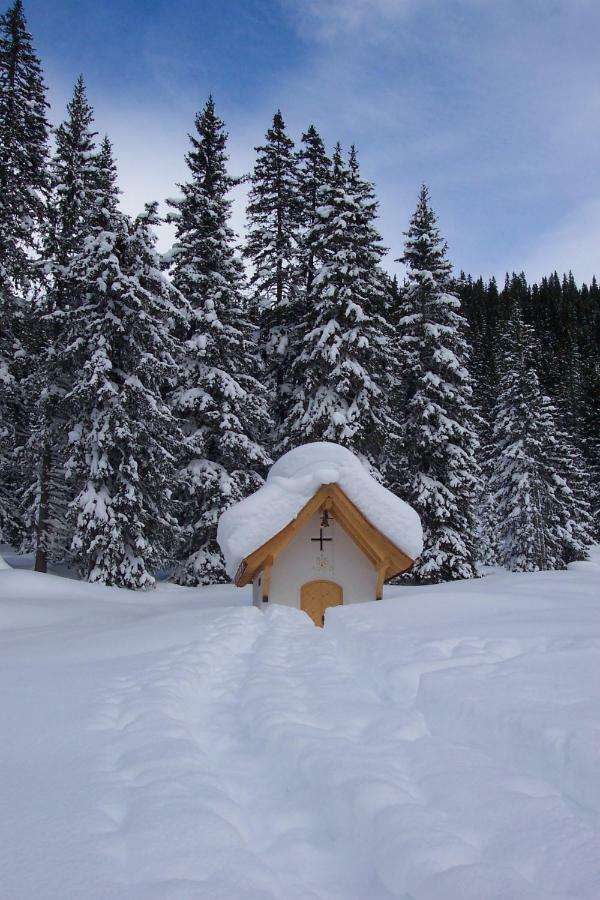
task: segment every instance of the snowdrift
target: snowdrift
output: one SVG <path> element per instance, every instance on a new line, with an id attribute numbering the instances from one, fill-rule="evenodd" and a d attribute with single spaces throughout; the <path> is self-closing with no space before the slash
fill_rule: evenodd
<path id="1" fill-rule="evenodd" d="M 0 797 L 0 878 L 2 897 L 105 900 L 464 900 L 598 900 L 600 880 L 600 720 L 600 564 L 574 564 L 569 571 L 520 575 L 497 572 L 481 580 L 418 588 L 391 588 L 389 600 L 329 610 L 323 631 L 298 610 L 274 607 L 265 614 L 249 605 L 251 592 L 228 586 L 137 594 L 18 570 L 0 572 Z"/>

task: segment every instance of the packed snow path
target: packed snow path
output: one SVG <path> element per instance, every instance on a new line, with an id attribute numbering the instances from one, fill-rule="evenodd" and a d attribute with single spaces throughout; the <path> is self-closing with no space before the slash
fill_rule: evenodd
<path id="1" fill-rule="evenodd" d="M 582 563 L 568 572 L 528 576 L 495 575 L 478 582 L 400 591 L 397 600 L 331 611 L 325 630 L 316 629 L 301 612 L 274 607 L 265 615 L 248 606 L 221 608 L 241 598 L 227 587 L 144 598 L 26 573 L 0 572 L 2 696 L 2 794 L 11 813 L 0 822 L 1 882 L 10 898 L 159 898 L 217 900 L 526 900 L 596 900 L 600 893 L 600 567 Z"/>

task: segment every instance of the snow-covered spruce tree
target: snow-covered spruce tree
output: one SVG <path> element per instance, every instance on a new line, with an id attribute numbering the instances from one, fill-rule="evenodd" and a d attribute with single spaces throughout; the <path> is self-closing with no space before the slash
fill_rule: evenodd
<path id="1" fill-rule="evenodd" d="M 279 392 L 276 414 L 277 418 L 277 427 L 274 437 L 277 443 L 279 429 L 286 420 L 294 387 L 291 378 L 291 363 L 302 351 L 308 317 L 309 299 L 315 274 L 322 262 L 315 257 L 315 246 L 308 240 L 317 222 L 321 194 L 330 177 L 331 165 L 322 140 L 312 124 L 302 136 L 300 148 L 296 154 L 297 170 L 298 232 L 296 238 L 297 249 L 294 288 L 289 294 L 289 300 L 280 320 L 285 324 L 286 340 L 284 357 L 274 361 L 285 371 L 285 380 Z M 265 364 L 268 373 L 273 364 L 273 355 L 266 355 Z"/>
<path id="2" fill-rule="evenodd" d="M 0 534 L 15 541 L 19 528 L 18 511 L 22 481 L 19 474 L 16 449 L 27 440 L 27 414 L 28 398 L 23 388 L 36 347 L 36 335 L 31 332 L 32 318 L 28 309 L 40 288 L 40 272 L 37 263 L 45 215 L 45 198 L 47 191 L 47 163 L 49 126 L 46 118 L 47 102 L 40 62 L 34 50 L 25 19 L 21 0 L 17 0 L 0 19 L 0 401 Z"/>
<path id="3" fill-rule="evenodd" d="M 583 446 L 585 455 L 586 469 L 589 474 L 589 494 L 594 524 L 593 528 L 596 540 L 600 542 L 600 359 L 594 359 L 591 353 L 586 376 L 586 389 L 584 410 L 581 428 L 583 436 Z"/>
<path id="4" fill-rule="evenodd" d="M 476 414 L 471 404 L 472 388 L 468 370 L 469 350 L 465 335 L 466 323 L 460 313 L 460 301 L 452 289 L 451 268 L 430 201 L 427 187 L 423 186 L 407 235 L 402 261 L 407 267 L 406 285 L 403 291 L 398 348 L 404 372 L 404 397 L 402 407 L 397 412 L 403 423 L 403 453 L 396 475 L 397 491 L 413 505 L 421 517 L 424 530 L 424 551 L 411 573 L 418 582 L 430 583 L 476 576 L 475 520 L 474 508 L 479 476 L 477 460 Z"/>
<path id="5" fill-rule="evenodd" d="M 301 324 L 303 343 L 291 366 L 290 375 L 293 390 L 289 412 L 281 427 L 279 447 L 283 451 L 307 441 L 328 440 L 342 444 L 377 465 L 390 423 L 385 391 L 390 335 L 388 325 L 380 314 L 387 283 L 379 265 L 384 252 L 374 223 L 378 208 L 370 187 L 356 183 L 357 173 L 353 173 L 345 162 L 338 144 L 334 152 L 331 180 L 319 190 L 318 219 L 307 239 L 316 259 L 320 262 L 307 299 L 306 321 Z"/>
<path id="6" fill-rule="evenodd" d="M 589 501 L 589 472 L 579 449 L 565 430 L 560 427 L 558 410 L 547 396 L 543 396 L 542 407 L 546 417 L 548 446 L 546 454 L 546 463 L 550 471 L 551 484 L 556 505 L 555 524 L 563 564 L 588 558 L 588 549 L 595 540 L 592 504 Z"/>
<path id="7" fill-rule="evenodd" d="M 69 352 L 74 363 L 74 382 L 64 401 L 68 411 L 69 445 L 66 471 L 78 492 L 72 504 L 75 521 L 72 548 L 84 579 L 138 590 L 153 586 L 155 571 L 169 559 L 175 522 L 171 504 L 180 442 L 177 424 L 162 394 L 165 387 L 175 376 L 179 346 L 173 335 L 175 322 L 182 317 L 182 302 L 162 272 L 154 246 L 153 226 L 159 223 L 155 203 L 133 222 L 118 211 L 110 146 L 105 139 L 98 160 L 100 190 L 93 229 L 85 240 L 73 270 L 83 295 L 69 320 Z"/>
<path id="8" fill-rule="evenodd" d="M 300 284 L 298 257 L 300 221 L 297 163 L 293 140 L 286 133 L 284 120 L 279 110 L 274 116 L 272 127 L 267 131 L 264 145 L 256 148 L 257 157 L 252 175 L 247 208 L 248 230 L 244 253 L 252 266 L 251 284 L 255 318 L 259 325 L 259 348 L 266 365 L 267 386 L 276 424 L 281 420 L 289 396 L 288 377 L 290 360 L 289 345 L 293 314 L 292 310 Z"/>
<path id="9" fill-rule="evenodd" d="M 56 130 L 56 148 L 51 167 L 51 192 L 48 204 L 47 229 L 43 253 L 47 288 L 43 301 L 36 306 L 35 324 L 40 346 L 36 369 L 30 376 L 27 391 L 38 400 L 32 409 L 31 428 L 25 456 L 27 488 L 23 504 L 25 528 L 23 548 L 36 550 L 35 569 L 46 572 L 48 558 L 63 558 L 70 542 L 66 525 L 66 513 L 69 501 L 64 475 L 66 437 L 63 400 L 71 387 L 73 364 L 66 350 L 70 316 L 80 300 L 80 290 L 74 268 L 94 217 L 99 187 L 92 110 L 87 100 L 83 79 L 79 77 L 67 109 L 67 118 Z"/>
<path id="10" fill-rule="evenodd" d="M 496 371 L 496 356 L 499 348 L 496 334 L 499 300 L 496 282 L 492 278 L 486 286 L 481 277 L 474 282 L 472 278 L 462 273 L 456 282 L 456 290 L 461 302 L 461 311 L 469 325 L 470 357 L 469 368 L 473 381 L 473 401 L 478 413 L 478 436 L 479 444 L 478 457 L 481 467 L 481 477 L 476 503 L 476 545 L 478 562 L 484 565 L 496 565 L 498 560 L 498 546 L 494 498 L 489 489 L 489 480 L 493 458 L 489 451 L 491 443 L 491 412 L 498 390 L 498 381 Z"/>
<path id="11" fill-rule="evenodd" d="M 560 427 L 568 432 L 570 441 L 582 452 L 586 474 L 586 493 L 593 507 L 598 508 L 598 478 L 600 455 L 599 451 L 600 367 L 597 350 L 600 343 L 600 291 L 595 279 L 578 289 L 571 274 L 560 278 L 556 272 L 529 286 L 524 274 L 507 276 L 500 295 L 494 280 L 485 285 L 481 279 L 475 282 L 465 277 L 460 286 L 462 309 L 470 324 L 470 334 L 475 352 L 471 368 L 478 383 L 475 399 L 484 420 L 490 422 L 490 410 L 498 393 L 498 378 L 496 372 L 496 357 L 503 346 L 507 320 L 512 309 L 518 306 L 526 323 L 532 326 L 538 347 L 544 347 L 544 353 L 537 353 L 534 363 L 543 393 L 551 397 L 558 409 Z M 484 449 L 490 442 L 484 430 L 482 437 Z"/>
<path id="12" fill-rule="evenodd" d="M 400 418 L 397 413 L 398 407 L 396 402 L 401 388 L 402 374 L 398 360 L 392 352 L 394 331 L 397 320 L 397 307 L 399 299 L 398 285 L 381 269 L 373 273 L 377 289 L 372 292 L 370 311 L 378 323 L 380 331 L 380 345 L 384 350 L 384 355 L 377 360 L 378 381 L 383 393 L 380 403 L 380 416 L 383 424 L 379 437 L 381 441 L 379 453 L 372 452 L 372 460 L 385 483 L 389 483 L 389 450 L 400 453 L 401 445 Z M 356 148 L 352 144 L 349 156 L 349 175 L 348 192 L 355 200 L 357 211 L 356 230 L 362 250 L 357 255 L 357 259 L 362 259 L 366 274 L 378 254 L 386 253 L 386 248 L 381 247 L 381 238 L 374 225 L 378 212 L 378 203 L 375 196 L 374 185 L 361 177 Z M 367 261 L 371 252 L 371 261 Z"/>
<path id="13" fill-rule="evenodd" d="M 489 484 L 494 471 L 495 459 L 494 447 L 491 435 L 491 429 L 485 421 L 479 428 L 479 436 L 478 461 L 480 465 L 481 475 L 476 500 L 475 511 L 475 534 L 477 557 L 477 562 L 483 566 L 493 566 L 499 564 L 500 549 L 497 524 L 497 506 L 495 496 Z"/>
<path id="14" fill-rule="evenodd" d="M 183 538 L 177 580 L 185 585 L 226 581 L 223 560 L 215 537 L 220 512 L 257 488 L 262 483 L 262 474 L 269 462 L 262 439 L 269 426 L 265 389 L 259 379 L 260 367 L 243 298 L 243 267 L 235 251 L 234 235 L 229 225 L 230 207 L 229 192 L 235 182 L 227 172 L 226 135 L 223 122 L 217 115 L 211 97 L 196 119 L 196 133 L 190 137 L 192 147 L 186 158 L 191 177 L 181 188 L 182 198 L 171 202 L 176 229 L 176 241 L 170 255 L 173 283 L 189 303 L 190 311 L 185 331 L 185 355 L 178 386 L 172 396 L 172 404 L 184 432 L 182 476 L 186 485 L 179 506 Z"/>
<path id="15" fill-rule="evenodd" d="M 582 494 L 583 475 L 577 453 L 565 434 L 557 429 L 556 410 L 549 399 L 542 393 L 533 361 L 537 344 L 531 327 L 524 324 L 519 307 L 514 305 L 510 322 L 504 337 L 505 348 L 500 361 L 501 380 L 499 393 L 493 412 L 493 439 L 490 464 L 493 468 L 490 485 L 496 506 L 496 523 L 499 545 L 499 561 L 511 571 L 533 571 L 562 568 L 570 561 L 585 558 L 587 546 L 591 543 L 590 514 Z"/>
<path id="16" fill-rule="evenodd" d="M 319 261 L 315 259 L 315 246 L 305 239 L 312 231 L 318 220 L 319 197 L 330 179 L 331 162 L 327 155 L 322 139 L 312 124 L 302 136 L 300 149 L 297 154 L 298 210 L 302 233 L 298 249 L 300 292 L 304 301 L 310 295 L 316 270 L 319 266 Z"/>

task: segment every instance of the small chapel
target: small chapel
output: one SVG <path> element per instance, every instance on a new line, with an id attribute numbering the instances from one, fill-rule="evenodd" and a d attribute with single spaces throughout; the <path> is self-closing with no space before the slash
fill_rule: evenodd
<path id="1" fill-rule="evenodd" d="M 376 481 L 361 460 L 347 449 L 332 442 L 307 443 L 286 453 L 272 467 L 264 485 L 255 493 L 225 511 L 219 522 L 218 539 L 225 558 L 228 573 L 238 587 L 253 584 L 253 604 L 265 610 L 270 602 L 295 607 L 306 612 L 317 626 L 324 625 L 326 608 L 339 605 L 380 600 L 387 580 L 409 569 L 422 551 L 422 531 L 419 517 L 415 510 Z"/>

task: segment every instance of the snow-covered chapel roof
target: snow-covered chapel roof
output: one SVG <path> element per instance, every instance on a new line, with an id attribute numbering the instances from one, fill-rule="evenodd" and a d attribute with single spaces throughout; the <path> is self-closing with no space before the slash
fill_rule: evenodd
<path id="1" fill-rule="evenodd" d="M 413 560 L 419 556 L 423 547 L 421 522 L 415 510 L 376 481 L 357 457 L 345 448 L 330 442 L 317 442 L 303 445 L 284 454 L 272 467 L 265 483 L 257 492 L 226 510 L 220 518 L 217 538 L 225 559 L 227 572 L 233 578 L 243 560 L 271 539 L 294 519 L 322 485 L 336 484 L 369 522 L 394 545 Z"/>

